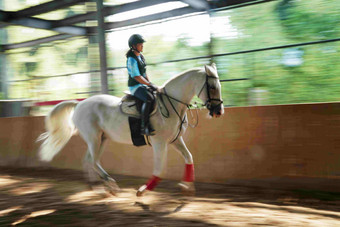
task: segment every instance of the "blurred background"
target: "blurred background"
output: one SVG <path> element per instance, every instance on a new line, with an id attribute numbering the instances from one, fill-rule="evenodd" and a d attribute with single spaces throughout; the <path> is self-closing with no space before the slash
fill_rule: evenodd
<path id="1" fill-rule="evenodd" d="M 216 62 L 222 85 L 223 97 L 225 106 L 272 105 L 298 103 L 331 102 L 340 100 L 340 67 L 338 63 L 340 58 L 340 5 L 338 1 L 322 0 L 303 1 L 299 0 L 251 1 L 259 4 L 241 5 L 218 7 L 166 19 L 109 29 L 106 30 L 106 42 L 109 94 L 122 97 L 127 87 L 126 53 L 128 49 L 127 40 L 134 33 L 142 34 L 147 41 L 144 46 L 144 52 L 148 65 L 148 75 L 155 84 L 160 85 L 173 76 L 185 70 L 212 62 Z M 4 104 L 10 100 L 14 109 L 14 100 L 18 101 L 20 107 L 24 104 L 31 103 L 29 111 L 19 115 L 44 115 L 51 107 L 45 101 L 76 99 L 81 99 L 100 93 L 100 68 L 98 42 L 95 35 L 85 36 L 77 36 L 33 45 L 25 47 L 15 46 L 16 43 L 26 43 L 35 40 L 58 35 L 57 31 L 46 30 L 13 24 L 0 27 L 0 67 L 1 78 L 0 98 Z M 115 24 L 148 15 L 188 7 L 187 1 L 169 1 L 164 3 L 106 16 L 105 22 Z M 81 1 L 75 5 L 32 17 L 50 21 L 61 21 L 67 18 L 72 18 L 95 10 L 95 3 Z M 19 11 L 40 4 L 51 2 L 47 0 L 0 0 L 0 11 Z M 104 0 L 104 6 L 115 6 L 136 1 Z M 88 27 L 96 26 L 96 21 L 89 20 L 75 25 Z"/>

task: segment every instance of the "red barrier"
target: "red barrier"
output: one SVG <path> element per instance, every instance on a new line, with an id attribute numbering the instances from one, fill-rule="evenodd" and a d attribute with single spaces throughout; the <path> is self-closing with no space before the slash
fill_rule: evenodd
<path id="1" fill-rule="evenodd" d="M 34 103 L 34 106 L 47 106 L 56 105 L 64 101 L 70 101 L 68 100 L 55 100 L 51 101 L 47 101 L 39 102 Z M 74 100 L 81 101 L 85 99 L 85 98 L 81 99 L 72 99 Z"/>

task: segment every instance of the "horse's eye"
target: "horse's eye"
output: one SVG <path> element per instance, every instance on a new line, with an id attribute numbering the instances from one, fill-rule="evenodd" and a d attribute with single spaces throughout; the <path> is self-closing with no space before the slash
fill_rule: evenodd
<path id="1" fill-rule="evenodd" d="M 209 89 L 211 90 L 215 90 L 217 89 L 213 86 L 210 86 Z"/>

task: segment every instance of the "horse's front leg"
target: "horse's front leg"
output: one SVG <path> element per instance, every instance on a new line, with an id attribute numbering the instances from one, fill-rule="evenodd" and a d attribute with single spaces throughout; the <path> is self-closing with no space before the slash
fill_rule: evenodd
<path id="1" fill-rule="evenodd" d="M 190 195 L 194 195 L 195 193 L 194 178 L 194 165 L 192 156 L 190 152 L 186 146 L 182 137 L 180 137 L 176 140 L 172 144 L 177 151 L 182 155 L 185 161 L 185 168 L 183 177 L 182 182 L 178 184 L 181 187 L 183 194 Z"/>
<path id="2" fill-rule="evenodd" d="M 142 196 L 148 191 L 152 191 L 157 185 L 161 180 L 162 173 L 165 165 L 166 164 L 167 154 L 167 145 L 166 143 L 162 141 L 163 142 L 158 142 L 152 143 L 153 149 L 153 162 L 154 160 L 153 167 L 153 174 L 146 184 L 142 186 L 138 189 L 137 194 L 138 197 Z"/>

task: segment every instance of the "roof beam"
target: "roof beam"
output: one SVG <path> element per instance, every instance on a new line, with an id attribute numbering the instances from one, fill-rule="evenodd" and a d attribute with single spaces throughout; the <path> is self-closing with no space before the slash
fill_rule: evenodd
<path id="1" fill-rule="evenodd" d="M 67 39 L 73 37 L 74 37 L 74 35 L 64 34 L 58 34 L 60 35 L 51 36 L 34 40 L 29 41 L 20 43 L 8 44 L 4 45 L 0 45 L 0 50 L 3 51 L 20 48 L 28 47 L 38 45 L 44 43 L 60 40 Z"/>
<path id="2" fill-rule="evenodd" d="M 159 13 L 137 18 L 124 21 L 108 23 L 105 24 L 105 29 L 114 29 L 153 21 L 160 20 L 172 17 L 181 16 L 187 14 L 206 10 L 194 8 L 192 2 L 197 2 L 193 0 L 190 5 L 192 7 L 188 7 L 172 10 L 167 12 Z M 174 1 L 176 0 L 140 0 L 140 1 L 104 8 L 103 13 L 106 16 L 120 12 L 124 12 L 153 5 Z M 6 50 L 37 45 L 43 43 L 70 38 L 76 36 L 76 34 L 62 34 L 48 37 L 15 44 L 0 45 L 0 50 Z M 50 26 L 58 31 L 59 27 L 64 27 L 65 30 L 71 28 L 76 26 L 69 26 L 69 25 L 89 20 L 96 19 L 96 12 L 94 12 L 67 18 L 59 21 L 48 21 L 53 24 Z M 210 0 L 208 5 L 212 8 L 230 7 L 234 6 L 236 7 L 244 5 L 249 5 L 266 2 L 274 1 L 276 0 L 261 0 L 263 1 L 255 0 Z M 12 12 L 0 11 L 0 28 L 2 21 L 7 20 L 11 16 Z M 97 32 L 97 28 L 95 27 L 86 28 L 78 27 L 79 28 L 86 29 L 89 33 L 93 34 Z M 76 2 L 81 2 L 85 0 L 65 0 L 64 3 L 67 2 L 72 5 Z M 188 4 L 189 0 L 183 0 Z M 56 3 L 60 1 L 52 1 Z"/>
<path id="3" fill-rule="evenodd" d="M 151 15 L 137 18 L 129 20 L 112 23 L 106 23 L 105 25 L 105 29 L 110 29 L 119 28 L 132 25 L 137 24 L 143 23 L 156 20 L 167 19 L 165 18 L 180 16 L 191 13 L 198 12 L 197 10 L 193 9 L 190 7 L 184 7 L 186 8 L 182 8 L 173 10 L 166 12 Z M 73 37 L 76 35 L 66 34 L 59 34 L 61 35 L 57 35 L 39 39 L 29 41 L 15 44 L 9 44 L 1 46 L 0 45 L 0 50 L 4 51 L 12 49 L 27 47 L 28 47 L 54 41 L 61 40 Z M 97 32 L 97 27 L 89 27 L 91 28 L 87 28 L 89 32 L 89 33 L 94 34 Z"/>
<path id="4" fill-rule="evenodd" d="M 5 26 L 9 24 L 13 24 L 35 28 L 45 29 L 74 35 L 86 35 L 86 29 L 81 27 L 71 26 L 76 23 L 84 22 L 87 20 L 96 20 L 97 13 L 93 12 L 80 15 L 73 16 L 65 19 L 56 21 L 49 20 L 45 20 L 29 17 L 36 14 L 45 13 L 52 10 L 57 9 L 64 8 L 81 2 L 85 2 L 85 0 L 54 0 L 56 1 L 49 2 L 36 6 L 16 12 L 12 12 L 0 11 L 0 21 L 4 22 L 6 23 L 0 24 L 0 28 Z M 108 7 L 104 7 L 103 11 L 103 15 L 107 16 L 118 13 L 125 12 L 141 8 L 150 6 L 175 1 L 173 0 L 140 0 L 140 1 L 119 5 Z"/>
<path id="5" fill-rule="evenodd" d="M 204 0 L 180 0 L 183 2 L 187 4 L 193 8 L 199 10 L 208 10 L 210 8 L 208 2 Z"/>
<path id="6" fill-rule="evenodd" d="M 20 17 L 28 17 L 36 15 L 43 14 L 48 12 L 53 11 L 64 8 L 68 7 L 84 2 L 86 2 L 86 0 L 56 0 L 52 1 L 34 6 L 18 11 L 15 13 L 15 17 L 19 18 Z"/>
<path id="7" fill-rule="evenodd" d="M 0 28 L 3 27 L 7 26 L 9 24 L 22 26 L 40 29 L 52 30 L 57 32 L 75 35 L 86 35 L 86 29 L 81 27 L 75 26 L 65 26 L 55 27 L 53 21 L 40 19 L 31 17 L 25 18 L 17 18 L 16 16 L 12 16 L 16 14 L 11 13 L 13 12 L 0 11 L 0 18 L 3 23 L 0 26 Z"/>
<path id="8" fill-rule="evenodd" d="M 123 21 L 115 22 L 105 23 L 105 29 L 107 30 L 120 28 L 133 25 L 164 19 L 178 16 L 182 16 L 186 14 L 198 12 L 200 11 L 194 9 L 190 7 L 185 7 L 183 8 L 177 9 L 165 12 L 149 15 L 132 19 Z M 89 29 L 89 33 L 94 34 L 92 33 L 96 33 L 96 27 L 90 27 Z"/>
<path id="9" fill-rule="evenodd" d="M 173 2 L 175 0 L 140 0 L 140 1 L 123 4 L 124 5 L 108 6 L 104 7 L 103 11 L 103 15 L 105 16 L 109 16 L 115 14 L 129 11 L 137 9 L 155 5 L 169 2 Z M 96 12 L 92 12 L 84 14 L 70 17 L 57 21 L 54 22 L 54 26 L 61 26 L 70 25 L 86 21 L 87 20 L 96 20 Z"/>
<path id="10" fill-rule="evenodd" d="M 226 7 L 236 8 L 245 6 L 252 5 L 269 2 L 274 1 L 278 1 L 276 0 L 210 0 L 209 3 L 210 7 L 213 9 L 219 8 Z"/>
<path id="11" fill-rule="evenodd" d="M 12 17 L 13 17 L 14 13 L 15 12 L 11 12 L 0 10 L 0 22 L 5 23 Z"/>
<path id="12" fill-rule="evenodd" d="M 113 14 L 125 12 L 142 8 L 160 4 L 177 1 L 178 0 L 142 0 L 138 1 L 125 4 L 108 7 L 105 7 L 103 12 L 105 16 L 108 16 Z"/>

